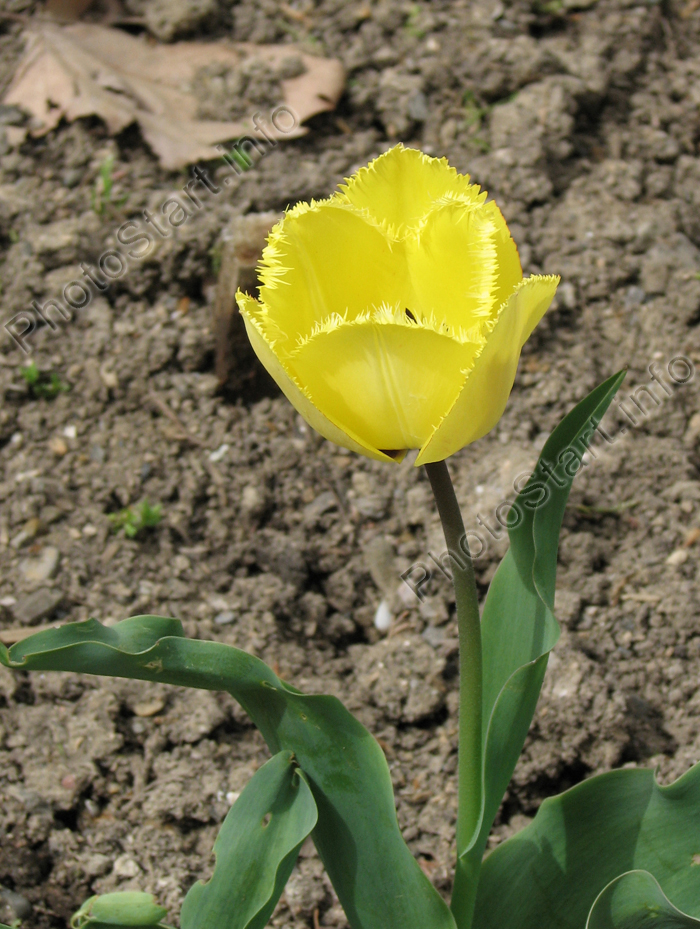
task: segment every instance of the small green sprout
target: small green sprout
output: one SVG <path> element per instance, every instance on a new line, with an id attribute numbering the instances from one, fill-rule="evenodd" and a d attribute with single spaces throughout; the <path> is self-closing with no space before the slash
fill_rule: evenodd
<path id="1" fill-rule="evenodd" d="M 572 507 L 583 515 L 589 517 L 610 515 L 614 516 L 618 516 L 628 510 L 632 509 L 638 505 L 639 501 L 635 500 L 623 502 L 614 506 L 594 506 L 583 504 L 576 504 Z"/>
<path id="2" fill-rule="evenodd" d="M 533 5 L 533 9 L 536 14 L 543 15 L 547 15 L 555 17 L 561 17 L 565 12 L 565 8 L 563 0 L 537 0 Z"/>
<path id="3" fill-rule="evenodd" d="M 463 124 L 464 128 L 476 127 L 477 130 L 481 128 L 483 119 L 490 112 L 490 107 L 481 106 L 478 102 L 474 94 L 470 89 L 464 92 L 462 99 L 462 104 L 464 112 L 464 120 Z"/>
<path id="4" fill-rule="evenodd" d="M 108 514 L 108 518 L 112 524 L 113 531 L 117 532 L 122 528 L 127 538 L 134 538 L 143 530 L 155 527 L 160 523 L 162 516 L 162 508 L 160 504 L 152 506 L 146 500 L 136 508 L 127 507 L 113 514 Z"/>
<path id="5" fill-rule="evenodd" d="M 418 39 L 422 39 L 426 33 L 425 29 L 420 25 L 422 11 L 419 5 L 414 4 L 409 11 L 405 21 L 404 28 L 407 34 Z"/>
<path id="6" fill-rule="evenodd" d="M 34 361 L 28 365 L 20 368 L 22 376 L 36 398 L 46 398 L 51 399 L 56 397 L 60 393 L 70 391 L 70 385 L 60 379 L 60 377 L 54 372 L 49 373 L 40 371 Z"/>
<path id="7" fill-rule="evenodd" d="M 252 159 L 251 159 L 244 153 L 240 151 L 235 147 L 231 149 L 230 156 L 243 171 L 249 170 L 253 165 Z"/>
<path id="8" fill-rule="evenodd" d="M 482 137 L 477 135 L 472 137 L 468 140 L 470 145 L 478 151 L 483 153 L 487 153 L 491 150 L 491 146 L 488 140 L 487 140 Z"/>
<path id="9" fill-rule="evenodd" d="M 222 254 L 221 243 L 217 242 L 209 249 L 209 254 L 212 272 L 217 278 L 220 271 L 222 260 Z"/>
<path id="10" fill-rule="evenodd" d="M 103 216 L 110 207 L 120 207 L 127 201 L 127 194 L 117 198 L 113 197 L 114 177 L 114 158 L 110 153 L 100 165 L 98 177 L 91 195 L 91 203 L 93 211 L 99 216 Z"/>

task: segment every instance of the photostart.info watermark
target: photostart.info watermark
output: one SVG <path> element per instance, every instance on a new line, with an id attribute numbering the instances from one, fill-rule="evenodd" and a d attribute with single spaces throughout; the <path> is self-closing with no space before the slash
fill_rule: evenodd
<path id="1" fill-rule="evenodd" d="M 598 457 L 594 443 L 599 447 L 610 447 L 654 412 L 679 388 L 693 381 L 696 367 L 686 355 L 676 355 L 665 364 L 655 361 L 648 365 L 649 382 L 636 388 L 626 396 L 613 401 L 621 415 L 615 432 L 598 424 L 561 451 L 554 462 L 539 459 L 538 470 L 546 480 L 535 480 L 530 483 L 531 472 L 521 472 L 513 481 L 514 498 L 501 501 L 488 519 L 477 512 L 476 521 L 479 528 L 468 529 L 459 541 L 459 551 L 447 550 L 439 554 L 429 551 L 424 559 L 416 562 L 399 576 L 420 601 L 425 600 L 427 593 L 425 588 L 436 575 L 452 580 L 452 568 L 465 569 L 469 557 L 474 561 L 484 558 L 494 541 L 500 542 L 508 531 L 520 525 L 528 511 L 532 512 L 547 503 L 551 495 L 550 483 L 560 489 L 566 487 L 577 472 Z"/>
<path id="2" fill-rule="evenodd" d="M 143 210 L 141 216 L 130 219 L 119 226 L 114 235 L 121 248 L 111 248 L 104 251 L 93 265 L 81 262 L 82 279 L 70 280 L 63 288 L 62 299 L 52 297 L 42 305 L 34 299 L 28 308 L 10 318 L 4 325 L 4 329 L 24 354 L 31 353 L 30 339 L 39 330 L 46 327 L 55 333 L 73 319 L 75 313 L 85 309 L 96 295 L 104 295 L 111 286 L 130 272 L 131 262 L 142 262 L 152 253 L 159 239 L 169 238 L 174 230 L 184 225 L 205 206 L 201 199 L 208 195 L 217 196 L 234 180 L 231 175 L 224 177 L 221 186 L 216 185 L 206 170 L 198 165 L 191 169 L 192 177 L 179 192 L 170 194 L 156 211 Z M 252 122 L 258 135 L 239 138 L 230 149 L 220 145 L 215 146 L 234 175 L 239 176 L 251 168 L 279 142 L 269 129 L 270 123 L 279 134 L 288 134 L 298 127 L 298 118 L 289 106 L 279 105 L 266 118 L 258 112 L 253 115 Z"/>

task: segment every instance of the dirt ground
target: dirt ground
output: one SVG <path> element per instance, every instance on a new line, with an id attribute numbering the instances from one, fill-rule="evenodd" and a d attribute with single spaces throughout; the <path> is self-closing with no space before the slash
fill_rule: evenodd
<path id="1" fill-rule="evenodd" d="M 221 394 L 213 372 L 212 305 L 222 230 L 234 217 L 327 195 L 344 176 L 398 140 L 448 159 L 491 192 L 505 211 L 526 271 L 562 274 L 558 300 L 526 347 L 509 407 L 494 433 L 453 457 L 451 465 L 467 526 L 482 535 L 485 551 L 476 563 L 482 596 L 506 547 L 495 514 L 565 411 L 606 376 L 627 365 L 629 377 L 607 421 L 611 442 L 599 444 L 574 486 L 562 536 L 557 607 L 564 634 L 552 657 L 531 733 L 494 830 L 494 844 L 526 823 L 545 797 L 614 766 L 652 765 L 668 782 L 700 759 L 700 611 L 696 585 L 700 530 L 700 418 L 695 367 L 700 361 L 700 5 L 697 0 L 476 0 L 464 2 L 212 0 L 197 3 L 152 1 L 165 36 L 296 43 L 344 62 L 348 85 L 337 111 L 312 119 L 307 137 L 278 145 L 70 322 L 32 335 L 32 361 L 71 389 L 38 397 L 19 370 L 28 361 L 3 330 L 0 346 L 0 630 L 91 617 L 108 623 L 146 611 L 180 617 L 189 635 L 235 644 L 259 656 L 298 688 L 336 693 L 380 740 L 391 768 L 404 838 L 438 889 L 449 893 L 456 796 L 456 634 L 450 585 L 433 564 L 445 547 L 425 476 L 409 462 L 392 468 L 348 454 L 315 436 L 248 358 L 241 388 Z M 176 916 L 192 881 L 209 873 L 214 836 L 230 805 L 268 752 L 242 711 L 227 696 L 67 674 L 9 674 L 0 674 L 0 922 L 20 918 L 23 929 L 59 929 L 88 894 L 119 889 L 151 890 Z M 2 321 L 55 295 L 114 243 L 115 231 L 128 217 L 159 206 L 189 178 L 162 170 L 135 129 L 111 140 L 99 120 L 91 118 L 13 148 L 0 125 L 0 265 Z M 307 844 L 271 923 L 279 927 L 347 926 L 312 844 Z M 130 540 L 108 517 L 143 501 L 163 507 L 159 524 Z M 0 18 L 0 89 L 8 84 L 21 52 L 21 20 Z M 114 158 L 115 197 L 102 211 L 94 209 L 98 172 L 109 154 Z M 418 600 L 399 576 L 418 561 L 435 569 Z M 388 635 L 373 624 L 382 599 L 394 613 Z M 22 15 L 35 9 L 25 0 L 3 0 L 0 10 Z M 126 1 L 134 15 L 150 6 L 142 0 Z M 0 124 L 18 117 L 0 107 Z"/>

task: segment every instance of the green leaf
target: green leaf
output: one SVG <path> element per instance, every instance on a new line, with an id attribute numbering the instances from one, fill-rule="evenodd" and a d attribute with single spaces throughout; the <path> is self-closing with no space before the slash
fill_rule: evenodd
<path id="1" fill-rule="evenodd" d="M 65 670 L 142 679 L 213 690 L 228 690 L 239 702 L 260 729 L 272 753 L 291 751 L 308 779 L 318 810 L 318 823 L 311 834 L 353 929 L 455 929 L 454 919 L 444 901 L 429 881 L 401 837 L 395 810 L 393 790 L 387 763 L 376 739 L 332 696 L 304 695 L 278 678 L 264 662 L 238 649 L 221 643 L 185 639 L 178 620 L 151 616 L 133 617 L 107 629 L 94 620 L 37 633 L 8 649 L 0 646 L 0 663 L 25 670 Z"/>
<path id="2" fill-rule="evenodd" d="M 89 898 L 73 916 L 71 920 L 71 929 L 103 929 L 103 927 L 112 927 L 118 929 L 143 929 L 160 926 L 162 920 L 167 914 L 166 909 L 156 904 L 151 894 L 135 891 L 109 893 Z"/>
<path id="3" fill-rule="evenodd" d="M 689 929 L 700 926 L 700 922 L 676 909 L 669 901 L 652 875 L 645 871 L 632 871 L 624 874 L 608 885 L 597 898 L 589 915 L 585 929 Z"/>
<path id="4" fill-rule="evenodd" d="M 545 800 L 532 823 L 493 851 L 483 863 L 478 891 L 474 929 L 640 929 L 677 929 L 696 925 L 700 914 L 700 764 L 668 787 L 659 787 L 651 770 L 637 769 L 618 770 L 595 777 L 554 798 Z"/>
<path id="5" fill-rule="evenodd" d="M 567 414 L 546 442 L 533 474 L 514 502 L 509 515 L 510 548 L 498 569 L 490 586 L 482 618 L 483 677 L 484 785 L 483 813 L 480 831 L 467 854 L 480 861 L 495 816 L 521 751 L 536 707 L 549 653 L 559 637 L 559 627 L 552 613 L 559 533 L 564 511 L 575 472 L 573 462 L 580 462 L 593 433 L 624 379 L 624 371 L 605 381 Z"/>
<path id="6" fill-rule="evenodd" d="M 182 929 L 263 929 L 272 913 L 292 870 L 302 844 L 317 822 L 316 805 L 306 780 L 294 762 L 293 752 L 283 751 L 277 754 L 257 771 L 228 813 L 214 845 L 216 864 L 212 878 L 206 883 L 198 882 L 190 889 L 183 904 L 180 920 Z"/>

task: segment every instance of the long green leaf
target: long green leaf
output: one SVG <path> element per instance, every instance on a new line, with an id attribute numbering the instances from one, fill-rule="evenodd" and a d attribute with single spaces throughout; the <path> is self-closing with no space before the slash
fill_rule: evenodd
<path id="1" fill-rule="evenodd" d="M 182 929 L 263 929 L 272 913 L 292 870 L 302 844 L 317 822 L 317 811 L 313 796 L 303 775 L 295 765 L 293 753 L 282 750 L 256 772 L 228 813 L 214 845 L 216 863 L 213 875 L 207 883 L 197 882 L 189 891 L 183 904 L 180 920 Z"/>
<path id="2" fill-rule="evenodd" d="M 683 913 L 671 904 L 652 875 L 645 871 L 626 872 L 607 886 L 596 900 L 587 920 L 586 929 L 691 929 L 700 927 L 699 921 Z"/>
<path id="3" fill-rule="evenodd" d="M 649 769 L 616 770 L 591 779 L 554 798 L 545 800 L 531 825 L 495 849 L 483 863 L 478 891 L 474 929 L 631 929 L 695 926 L 700 914 L 700 764 L 668 787 L 660 787 Z M 664 903 L 648 878 L 630 877 L 627 872 L 648 871 L 668 901 Z M 611 883 L 626 875 L 618 884 Z"/>
<path id="4" fill-rule="evenodd" d="M 230 692 L 249 714 L 262 733 L 272 753 L 291 751 L 308 779 L 318 810 L 318 822 L 312 836 L 353 929 L 456 929 L 451 912 L 419 866 L 401 837 L 397 822 L 392 785 L 386 760 L 375 738 L 332 696 L 304 695 L 280 680 L 264 662 L 240 650 L 220 643 L 186 639 L 178 620 L 152 616 L 133 617 L 107 629 L 94 619 L 38 633 L 7 649 L 0 646 L 0 662 L 11 668 L 30 670 L 66 670 L 164 682 L 178 685 Z"/>
<path id="5" fill-rule="evenodd" d="M 625 376 L 623 371 L 605 381 L 567 414 L 546 442 L 533 474 L 513 504 L 509 517 L 510 548 L 491 582 L 482 617 L 483 680 L 483 729 L 484 733 L 482 818 L 479 831 L 464 854 L 477 871 L 491 826 L 520 754 L 536 707 L 549 653 L 559 637 L 559 627 L 552 612 L 558 541 L 562 518 L 575 472 L 572 462 L 580 462 L 594 432 Z"/>
<path id="6" fill-rule="evenodd" d="M 594 431 L 624 379 L 623 372 L 604 382 L 575 407 L 562 421 L 545 444 L 533 474 L 515 502 L 511 512 L 514 525 L 509 533 L 511 545 L 490 586 L 482 619 L 483 674 L 484 684 L 483 721 L 485 736 L 484 782 L 485 800 L 481 839 L 484 844 L 524 743 L 536 705 L 549 653 L 559 637 L 559 627 L 552 613 L 558 541 L 562 518 L 575 472 L 566 466 L 572 457 L 581 458 Z"/>

